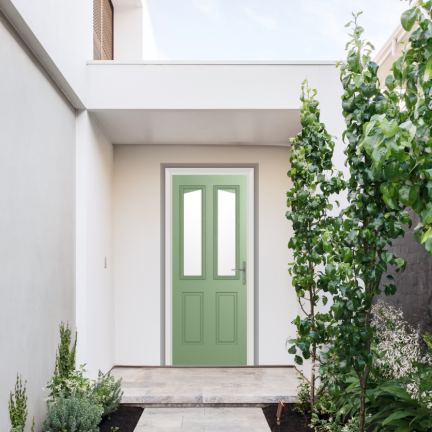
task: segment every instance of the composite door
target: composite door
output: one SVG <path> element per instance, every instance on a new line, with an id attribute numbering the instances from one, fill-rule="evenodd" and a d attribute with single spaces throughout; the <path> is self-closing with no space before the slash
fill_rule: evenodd
<path id="1" fill-rule="evenodd" d="M 245 175 L 173 175 L 173 308 L 173 365 L 247 365 L 247 281 L 246 276 L 247 226 L 247 184 Z"/>

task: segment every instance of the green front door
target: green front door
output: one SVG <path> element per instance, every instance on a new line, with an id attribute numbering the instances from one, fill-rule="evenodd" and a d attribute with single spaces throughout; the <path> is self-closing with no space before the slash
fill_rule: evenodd
<path id="1" fill-rule="evenodd" d="M 247 241 L 246 237 L 247 227 L 247 184 L 245 175 L 173 175 L 173 307 L 173 365 L 247 365 L 247 286 L 246 271 L 232 271 L 247 265 L 246 260 Z"/>

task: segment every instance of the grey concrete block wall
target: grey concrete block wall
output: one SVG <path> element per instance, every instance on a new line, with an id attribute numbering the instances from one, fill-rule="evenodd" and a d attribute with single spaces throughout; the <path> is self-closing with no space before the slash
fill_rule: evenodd
<path id="1" fill-rule="evenodd" d="M 17 372 L 27 381 L 28 407 L 29 415 L 26 431 L 30 431 L 32 416 L 36 418 L 36 431 L 41 432 L 46 409 L 43 399 L 47 393 L 43 389 L 53 373 L 57 346 L 59 342 L 59 322 L 66 321 L 75 327 L 75 162 L 76 122 L 75 110 L 31 53 L 0 12 L 0 300 L 0 432 L 10 431 L 8 407 L 9 392 L 13 390 Z"/>
<path id="2" fill-rule="evenodd" d="M 383 292 L 376 300 L 381 298 L 388 303 L 398 308 L 402 308 L 406 320 L 411 324 L 415 326 L 420 325 L 423 331 L 432 333 L 432 258 L 425 249 L 424 246 L 416 242 L 414 236 L 414 229 L 418 223 L 418 217 L 412 210 L 410 213 L 413 223 L 411 228 L 404 226 L 405 234 L 404 238 L 400 237 L 394 241 L 392 247 L 388 249 L 399 257 L 407 260 L 407 266 L 404 273 L 397 273 L 393 270 L 389 272 L 395 279 L 395 284 L 397 287 L 397 293 L 393 296 L 386 296 Z"/>

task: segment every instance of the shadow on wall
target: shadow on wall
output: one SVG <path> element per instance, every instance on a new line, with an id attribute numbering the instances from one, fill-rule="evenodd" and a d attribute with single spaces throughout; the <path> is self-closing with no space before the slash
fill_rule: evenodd
<path id="1" fill-rule="evenodd" d="M 399 257 L 407 260 L 407 266 L 404 273 L 397 273 L 393 270 L 389 272 L 395 279 L 395 284 L 398 290 L 394 296 L 386 296 L 384 293 L 376 297 L 375 301 L 381 298 L 386 302 L 398 308 L 402 308 L 406 320 L 415 327 L 419 324 L 422 330 L 428 333 L 432 333 L 432 256 L 429 255 L 424 246 L 417 243 L 414 237 L 414 229 L 417 225 L 419 220 L 418 215 L 411 210 L 410 215 L 413 222 L 412 227 L 404 226 L 405 238 L 399 237 L 397 240 L 393 241 L 393 245 L 389 250 Z"/>

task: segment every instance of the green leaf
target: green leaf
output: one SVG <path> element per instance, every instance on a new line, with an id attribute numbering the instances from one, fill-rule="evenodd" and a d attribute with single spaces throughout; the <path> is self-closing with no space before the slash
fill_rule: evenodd
<path id="1" fill-rule="evenodd" d="M 432 228 L 431 228 L 425 233 L 424 233 L 421 239 L 421 244 L 425 243 L 428 239 L 432 233 Z"/>
<path id="2" fill-rule="evenodd" d="M 427 63 L 426 66 L 426 68 L 423 80 L 425 82 L 429 81 L 432 75 L 432 58 L 430 58 Z"/>
<path id="3" fill-rule="evenodd" d="M 347 263 L 351 263 L 353 259 L 353 253 L 351 249 L 347 247 L 344 247 L 341 252 L 342 256 L 343 262 Z"/>
<path id="4" fill-rule="evenodd" d="M 426 250 L 432 255 L 432 237 L 429 237 L 426 242 L 425 245 Z"/>
<path id="5" fill-rule="evenodd" d="M 333 279 L 335 277 L 336 273 L 336 269 L 333 264 L 328 264 L 325 268 L 325 272 L 329 279 Z"/>
<path id="6" fill-rule="evenodd" d="M 418 413 L 416 411 L 410 410 L 406 410 L 404 411 L 397 411 L 393 413 L 388 417 L 384 420 L 382 424 L 385 425 L 389 423 L 393 420 L 400 419 L 409 416 L 414 416 Z"/>
<path id="7" fill-rule="evenodd" d="M 409 31 L 411 30 L 415 23 L 417 18 L 417 7 L 408 10 L 402 13 L 401 19 L 401 23 L 404 29 L 404 30 Z"/>
<path id="8" fill-rule="evenodd" d="M 393 137 L 397 132 L 399 128 L 399 127 L 398 123 L 394 119 L 390 122 L 386 119 L 381 122 L 380 127 L 383 133 L 389 137 Z"/>
<path id="9" fill-rule="evenodd" d="M 375 149 L 379 147 L 383 142 L 385 138 L 384 134 L 377 131 L 375 133 L 365 138 L 364 143 L 363 141 L 364 147 L 365 149 L 368 154 L 371 155 Z"/>
<path id="10" fill-rule="evenodd" d="M 303 360 L 300 356 L 296 355 L 294 359 L 295 363 L 299 365 L 302 365 L 303 364 Z"/>
<path id="11" fill-rule="evenodd" d="M 372 154 L 373 165 L 377 170 L 380 169 L 386 160 L 388 156 L 388 152 L 387 148 L 383 147 L 379 147 L 374 150 Z"/>
<path id="12" fill-rule="evenodd" d="M 296 354 L 296 346 L 294 345 L 290 347 L 288 351 L 288 353 L 292 354 Z"/>
<path id="13" fill-rule="evenodd" d="M 401 425 L 394 431 L 397 432 L 411 432 L 414 428 L 414 426 L 405 425 Z"/>
<path id="14" fill-rule="evenodd" d="M 418 196 L 418 186 L 416 185 L 411 186 L 405 185 L 400 188 L 399 193 L 399 198 L 402 203 L 407 206 L 412 206 L 416 200 Z"/>
<path id="15" fill-rule="evenodd" d="M 360 335 L 357 333 L 353 333 L 351 334 L 350 334 L 348 339 L 349 339 L 350 344 L 354 346 L 358 345 L 358 344 L 360 341 Z"/>
<path id="16" fill-rule="evenodd" d="M 385 166 L 384 171 L 384 176 L 388 181 L 393 182 L 397 181 L 401 173 L 401 170 L 399 166 L 399 162 L 393 161 L 391 162 Z"/>
<path id="17" fill-rule="evenodd" d="M 358 307 L 358 303 L 357 300 L 349 300 L 347 303 L 347 308 L 351 311 L 357 311 Z"/>
<path id="18" fill-rule="evenodd" d="M 390 262 L 394 256 L 391 252 L 385 251 L 383 251 L 381 255 L 382 260 L 386 263 L 390 263 Z"/>
<path id="19" fill-rule="evenodd" d="M 352 71 L 356 73 L 359 72 L 360 66 L 360 50 L 356 49 L 353 49 L 349 51 L 347 59 L 347 62 L 350 67 Z"/>
<path id="20" fill-rule="evenodd" d="M 398 217 L 401 223 L 404 224 L 409 224 L 411 221 L 410 214 L 406 211 L 404 210 L 399 212 Z"/>
<path id="21" fill-rule="evenodd" d="M 391 92 L 396 87 L 395 84 L 395 78 L 391 75 L 390 75 L 386 77 L 385 84 Z"/>

